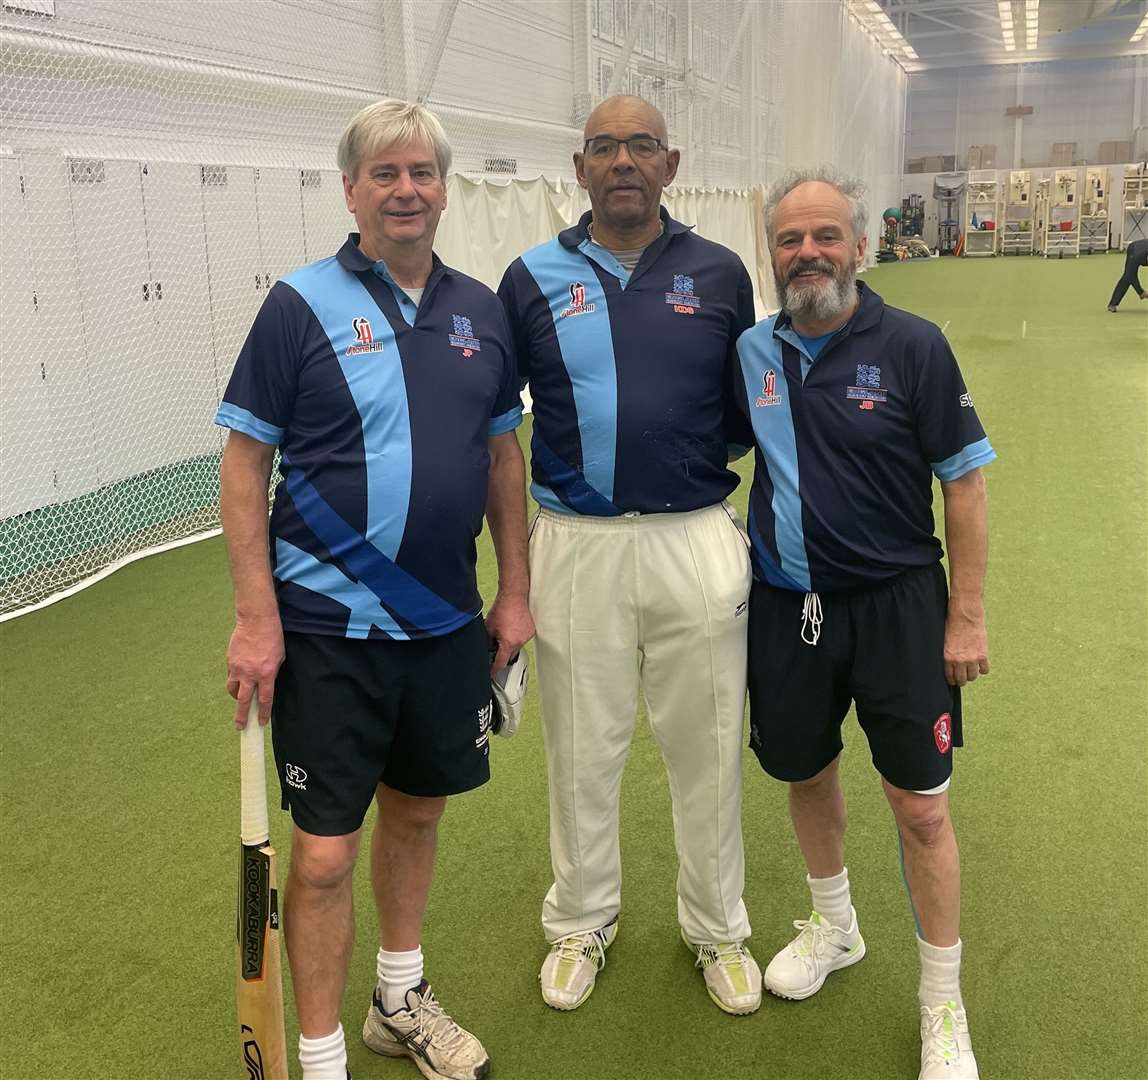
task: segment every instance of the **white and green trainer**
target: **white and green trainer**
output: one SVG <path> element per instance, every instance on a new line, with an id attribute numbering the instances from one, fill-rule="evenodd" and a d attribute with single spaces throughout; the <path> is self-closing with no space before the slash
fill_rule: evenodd
<path id="1" fill-rule="evenodd" d="M 777 996 L 793 1000 L 804 1000 L 820 990 L 828 974 L 859 962 L 865 956 L 865 945 L 859 931 L 855 909 L 851 909 L 850 927 L 845 929 L 826 923 L 815 910 L 808 920 L 793 921 L 798 935 L 771 960 L 764 975 L 766 989 Z"/>
<path id="2" fill-rule="evenodd" d="M 965 1009 L 957 1007 L 956 1002 L 950 1001 L 938 1007 L 920 1006 L 921 1066 L 918 1080 L 979 1080 L 979 1072 L 973 1052 Z"/>
<path id="3" fill-rule="evenodd" d="M 617 918 L 598 930 L 570 935 L 553 943 L 540 972 L 541 993 L 546 1004 L 555 1009 L 567 1011 L 575 1009 L 584 1003 L 594 989 L 597 974 L 606 964 L 605 952 L 614 941 L 619 927 Z"/>
<path id="4" fill-rule="evenodd" d="M 762 999 L 762 974 L 756 961 L 743 942 L 711 943 L 696 944 L 689 941 L 683 931 L 682 939 L 695 955 L 695 966 L 702 969 L 709 997 L 721 1010 L 732 1015 L 745 1015 L 753 1013 L 760 1007 Z"/>

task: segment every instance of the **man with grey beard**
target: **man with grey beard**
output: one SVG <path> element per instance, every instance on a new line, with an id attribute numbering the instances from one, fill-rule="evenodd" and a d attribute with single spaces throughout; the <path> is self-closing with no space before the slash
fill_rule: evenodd
<path id="1" fill-rule="evenodd" d="M 781 997 L 802 1001 L 820 990 L 828 974 L 854 964 L 866 955 L 844 861 L 845 806 L 838 775 L 842 723 L 853 702 L 898 827 L 904 871 L 917 926 L 921 1052 L 919 1080 L 975 1080 L 978 1076 L 960 986 L 960 869 L 948 800 L 954 746 L 962 745 L 960 687 L 989 671 L 982 589 L 987 558 L 986 492 L 981 469 L 997 456 L 985 436 L 953 354 L 936 326 L 891 307 L 855 277 L 867 249 L 865 185 L 825 168 L 789 172 L 771 189 L 765 205 L 765 225 L 782 310 L 739 337 L 739 398 L 757 449 L 749 519 L 754 574 L 749 625 L 750 743 L 767 773 L 788 783 L 791 816 L 806 865 L 813 911 L 763 974 L 766 988 Z M 941 480 L 949 571 L 946 582 L 931 507 L 933 475 Z"/>

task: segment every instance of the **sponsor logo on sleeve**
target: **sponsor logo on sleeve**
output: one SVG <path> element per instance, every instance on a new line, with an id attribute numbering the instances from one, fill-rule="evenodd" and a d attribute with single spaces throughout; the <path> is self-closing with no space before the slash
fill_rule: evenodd
<path id="1" fill-rule="evenodd" d="M 593 302 L 587 303 L 585 286 L 582 282 L 576 281 L 569 284 L 570 305 L 559 313 L 559 318 L 564 318 L 593 313 L 596 307 Z"/>
<path id="2" fill-rule="evenodd" d="M 703 302 L 695 293 L 694 279 L 687 275 L 674 275 L 672 291 L 665 293 L 665 303 L 672 306 L 675 313 L 687 315 L 693 315 Z"/>
<path id="3" fill-rule="evenodd" d="M 374 340 L 369 320 L 364 317 L 360 316 L 352 319 L 352 327 L 355 334 L 355 342 L 346 349 L 345 355 L 350 356 L 368 353 L 374 353 L 383 351 L 384 347 L 383 343 Z"/>

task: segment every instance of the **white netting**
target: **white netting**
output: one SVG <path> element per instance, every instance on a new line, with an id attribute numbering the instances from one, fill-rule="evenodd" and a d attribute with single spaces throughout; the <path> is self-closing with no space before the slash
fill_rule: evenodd
<path id="1" fill-rule="evenodd" d="M 338 134 L 356 109 L 385 95 L 424 99 L 441 115 L 454 149 L 456 171 L 438 245 L 451 263 L 491 283 L 524 247 L 550 236 L 585 204 L 569 183 L 585 117 L 607 91 L 638 93 L 662 107 L 683 162 L 670 207 L 743 255 L 767 299 L 771 288 L 753 218 L 761 189 L 786 165 L 827 159 L 864 175 L 873 186 L 874 214 L 897 199 L 905 77 L 853 23 L 840 0 L 420 0 L 200 0 L 3 0 L 0 24 L 0 616 L 26 609 L 135 554 L 217 528 L 220 434 L 210 423 L 241 342 L 271 282 L 300 264 L 332 254 L 351 226 L 333 157 Z"/>

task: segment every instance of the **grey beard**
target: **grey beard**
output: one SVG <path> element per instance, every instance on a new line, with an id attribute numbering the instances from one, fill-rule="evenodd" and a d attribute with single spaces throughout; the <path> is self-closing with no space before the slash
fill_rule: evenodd
<path id="1" fill-rule="evenodd" d="M 790 283 L 777 283 L 779 296 L 782 308 L 790 318 L 804 321 L 819 322 L 831 319 L 847 311 L 853 303 L 856 289 L 855 272 L 851 267 L 841 273 L 837 273 L 824 285 L 812 287 L 795 287 Z"/>

